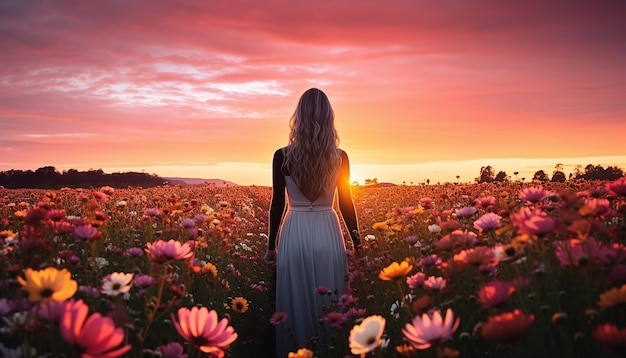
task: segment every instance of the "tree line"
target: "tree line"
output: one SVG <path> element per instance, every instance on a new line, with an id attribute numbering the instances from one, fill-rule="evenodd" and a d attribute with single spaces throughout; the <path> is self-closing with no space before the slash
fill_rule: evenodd
<path id="1" fill-rule="evenodd" d="M 539 170 L 535 172 L 532 178 L 522 178 L 518 178 L 519 172 L 514 172 L 515 180 L 525 181 L 527 179 L 534 181 L 545 182 L 551 181 L 554 182 L 565 182 L 569 180 L 614 180 L 624 176 L 624 171 L 620 168 L 616 166 L 609 166 L 605 168 L 600 165 L 595 165 L 589 164 L 583 169 L 582 165 L 577 165 L 572 172 L 567 177 L 563 170 L 563 164 L 556 164 L 551 177 L 543 170 Z M 480 168 L 480 175 L 474 180 L 478 183 L 505 182 L 513 179 L 503 170 L 496 173 L 492 166 L 486 166 Z"/>
<path id="2" fill-rule="evenodd" d="M 77 188 L 83 188 L 109 186 L 116 188 L 121 188 L 130 186 L 137 187 L 153 187 L 165 184 L 165 180 L 157 175 L 138 172 L 104 173 L 102 169 L 82 171 L 71 169 L 61 172 L 57 171 L 55 167 L 51 166 L 45 166 L 34 171 L 30 170 L 9 170 L 0 172 L 0 186 L 9 189 L 21 188 L 28 189 L 59 189 L 64 187 Z"/>

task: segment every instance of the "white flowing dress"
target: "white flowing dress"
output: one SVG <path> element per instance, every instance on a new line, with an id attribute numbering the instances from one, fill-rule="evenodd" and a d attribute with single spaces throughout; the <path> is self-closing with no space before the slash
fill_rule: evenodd
<path id="1" fill-rule="evenodd" d="M 276 311 L 287 312 L 287 320 L 277 327 L 277 353 L 280 358 L 287 357 L 289 352 L 295 352 L 300 348 L 304 348 L 311 339 L 318 340 L 318 347 L 328 340 L 328 326 L 319 322 L 326 314 L 322 307 L 330 302 L 329 296 L 316 293 L 316 287 L 324 286 L 332 292 L 340 293 L 348 287 L 347 276 L 348 269 L 345 244 L 343 238 L 339 218 L 333 207 L 336 188 L 329 189 L 313 202 L 307 199 L 290 176 L 285 176 L 288 200 L 288 206 L 280 228 L 277 247 L 277 266 Z"/>

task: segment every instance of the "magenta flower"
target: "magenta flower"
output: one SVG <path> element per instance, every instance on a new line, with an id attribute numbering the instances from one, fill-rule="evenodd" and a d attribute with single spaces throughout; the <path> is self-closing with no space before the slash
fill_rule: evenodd
<path id="1" fill-rule="evenodd" d="M 470 216 L 476 213 L 477 211 L 476 207 L 463 207 L 461 208 L 456 210 L 456 214 L 457 218 L 465 217 Z"/>
<path id="2" fill-rule="evenodd" d="M 68 302 L 60 322 L 60 330 L 62 338 L 79 354 L 83 357 L 91 357 L 110 358 L 119 357 L 131 349 L 131 345 L 121 345 L 124 341 L 124 332 L 122 328 L 116 328 L 112 319 L 108 317 L 104 317 L 99 313 L 95 313 L 88 317 L 89 307 L 81 300 L 73 302 Z"/>
<path id="3" fill-rule="evenodd" d="M 93 227 L 90 225 L 79 225 L 74 227 L 74 231 L 73 232 L 75 237 L 83 241 L 85 241 L 89 242 L 95 240 L 100 237 L 100 234 L 97 228 Z"/>
<path id="4" fill-rule="evenodd" d="M 279 312 L 274 312 L 270 319 L 270 323 L 275 326 L 280 324 L 286 321 L 288 317 L 288 315 L 286 312 L 279 311 Z"/>
<path id="5" fill-rule="evenodd" d="M 228 319 L 224 318 L 218 322 L 217 312 L 214 310 L 209 311 L 206 307 L 199 307 L 195 306 L 190 309 L 183 307 L 179 309 L 177 317 L 172 313 L 171 317 L 176 329 L 182 338 L 194 345 L 201 351 L 221 358 L 224 357 L 224 350 L 229 348 L 230 344 L 234 342 L 238 336 L 233 327 L 228 326 Z"/>
<path id="6" fill-rule="evenodd" d="M 187 354 L 183 354 L 183 346 L 177 342 L 172 342 L 165 345 L 157 347 L 156 350 L 161 353 L 161 358 L 187 358 Z"/>
<path id="7" fill-rule="evenodd" d="M 489 212 L 489 213 L 484 214 L 478 219 L 474 223 L 474 227 L 479 230 L 482 231 L 498 228 L 501 226 L 501 221 L 500 223 L 501 217 L 494 213 Z"/>
<path id="8" fill-rule="evenodd" d="M 323 319 L 323 321 L 327 323 L 333 328 L 337 329 L 341 329 L 343 324 L 347 321 L 347 317 L 343 314 L 339 312 L 336 312 L 332 311 L 334 312 L 329 312 Z"/>
<path id="9" fill-rule="evenodd" d="M 152 261 L 159 263 L 164 263 L 170 260 L 180 260 L 192 258 L 194 254 L 192 242 L 188 242 L 182 244 L 178 241 L 172 239 L 168 241 L 160 240 L 153 243 L 147 243 L 147 247 L 146 251 L 150 256 Z"/>

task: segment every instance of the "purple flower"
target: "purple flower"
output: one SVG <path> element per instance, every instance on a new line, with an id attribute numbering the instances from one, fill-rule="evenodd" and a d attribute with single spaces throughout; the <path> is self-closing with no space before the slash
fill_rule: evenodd
<path id="1" fill-rule="evenodd" d="M 501 219 L 499 215 L 490 212 L 483 215 L 473 223 L 475 228 L 481 231 L 497 228 L 501 226 L 500 218 Z"/>

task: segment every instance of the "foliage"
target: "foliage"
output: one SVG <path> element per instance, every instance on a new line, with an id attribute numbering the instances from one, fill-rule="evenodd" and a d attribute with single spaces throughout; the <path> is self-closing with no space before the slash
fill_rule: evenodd
<path id="1" fill-rule="evenodd" d="M 624 352 L 626 340 L 618 338 L 626 325 L 626 252 L 622 243 L 626 234 L 626 178 L 613 181 L 544 182 L 542 187 L 515 181 L 510 182 L 353 188 L 363 240 L 363 253 L 349 257 L 349 292 L 329 292 L 328 314 L 345 315 L 345 321 L 330 331 L 335 344 L 331 347 L 318 347 L 313 340 L 307 347 L 316 352 L 330 351 L 334 357 L 350 356 L 350 330 L 367 316 L 378 315 L 385 321 L 383 337 L 374 342 L 389 342 L 376 350 L 382 356 L 528 357 L 610 357 Z M 16 190 L 0 189 L 0 288 L 0 355 L 9 355 L 8 348 L 25 356 L 70 355 L 81 352 L 59 329 L 72 323 L 60 312 L 62 324 L 42 318 L 53 306 L 46 298 L 58 282 L 30 296 L 37 284 L 22 285 L 35 271 L 50 268 L 69 271 L 79 287 L 71 300 L 82 300 L 89 308 L 89 314 L 101 314 L 99 321 L 113 320 L 131 347 L 126 357 L 150 356 L 165 346 L 179 344 L 186 355 L 202 355 L 199 341 L 188 337 L 194 332 L 182 329 L 176 314 L 181 308 L 206 307 L 220 319 L 226 319 L 238 336 L 227 349 L 231 357 L 272 357 L 274 300 L 274 274 L 264 263 L 271 187 L 169 187 L 112 189 Z M 439 335 L 424 344 L 415 328 L 409 338 L 421 343 L 407 347 L 405 327 L 410 323 L 426 329 L 435 310 L 454 318 Z M 191 252 L 181 251 L 176 259 L 156 260 L 149 252 L 160 243 L 172 240 L 180 247 L 192 247 Z M 133 284 L 127 292 L 111 296 L 102 284 L 122 274 L 133 274 Z"/>

